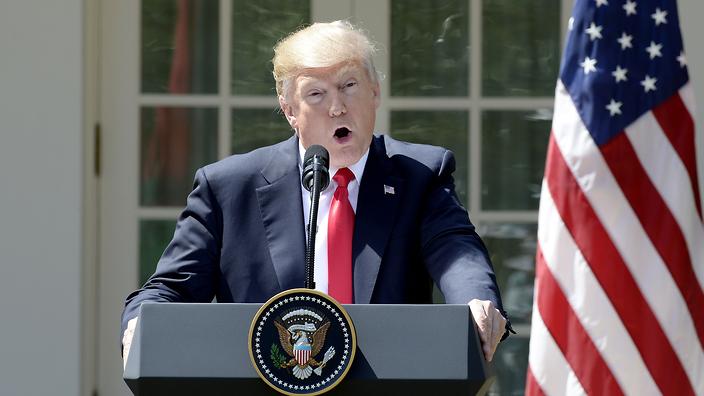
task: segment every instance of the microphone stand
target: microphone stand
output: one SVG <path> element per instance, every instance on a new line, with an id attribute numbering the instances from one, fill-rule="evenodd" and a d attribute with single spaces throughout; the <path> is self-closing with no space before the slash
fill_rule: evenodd
<path id="1" fill-rule="evenodd" d="M 307 237 L 307 241 L 305 261 L 305 287 L 309 289 L 315 289 L 314 274 L 315 238 L 316 240 L 317 226 L 317 218 L 320 195 L 320 173 L 317 169 L 319 165 L 314 157 L 314 164 L 313 181 L 311 190 L 311 200 L 309 220 L 307 228 L 308 233 Z"/>

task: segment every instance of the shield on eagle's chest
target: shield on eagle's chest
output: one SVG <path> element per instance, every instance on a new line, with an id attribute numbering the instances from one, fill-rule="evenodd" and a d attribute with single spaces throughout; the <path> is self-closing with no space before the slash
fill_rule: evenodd
<path id="1" fill-rule="evenodd" d="M 296 360 L 301 367 L 307 364 L 311 356 L 311 347 L 310 343 L 306 342 L 302 342 L 298 341 L 293 347 L 294 353 Z"/>

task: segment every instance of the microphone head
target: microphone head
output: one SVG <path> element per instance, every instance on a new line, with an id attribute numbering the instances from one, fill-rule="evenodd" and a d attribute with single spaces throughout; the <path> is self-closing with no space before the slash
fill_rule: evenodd
<path id="1" fill-rule="evenodd" d="M 324 158 L 326 165 L 329 161 L 329 154 L 326 148 L 321 145 L 311 145 L 306 151 L 304 155 L 304 164 L 306 164 L 316 155 L 320 156 Z"/>
<path id="2" fill-rule="evenodd" d="M 302 179 L 302 185 L 310 192 L 313 186 L 315 172 L 318 171 L 319 175 L 320 191 L 324 190 L 329 185 L 329 173 L 328 169 L 329 159 L 329 153 L 322 145 L 311 145 L 306 151 L 304 155 Z"/>

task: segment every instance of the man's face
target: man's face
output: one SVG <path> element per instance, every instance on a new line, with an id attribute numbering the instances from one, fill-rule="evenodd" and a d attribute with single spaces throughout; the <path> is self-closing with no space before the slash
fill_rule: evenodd
<path id="1" fill-rule="evenodd" d="M 331 166 L 345 167 L 356 163 L 369 147 L 373 134 L 376 112 L 380 102 L 378 83 L 372 83 L 363 67 L 356 63 L 347 63 L 325 68 L 308 69 L 295 78 L 290 89 L 289 102 L 280 95 L 279 101 L 289 123 L 295 129 L 304 148 L 317 144 L 324 146 L 329 151 Z"/>

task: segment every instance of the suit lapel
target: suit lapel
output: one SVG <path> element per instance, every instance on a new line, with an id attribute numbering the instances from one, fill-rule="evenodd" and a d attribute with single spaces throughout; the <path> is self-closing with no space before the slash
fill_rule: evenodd
<path id="1" fill-rule="evenodd" d="M 262 171 L 262 175 L 269 184 L 256 189 L 271 257 L 281 290 L 304 286 L 305 233 L 301 197 L 301 186 L 298 165 L 299 160 L 297 139 L 295 136 L 280 145 L 268 164 Z"/>
<path id="2" fill-rule="evenodd" d="M 403 191 L 403 180 L 392 174 L 392 167 L 384 146 L 383 139 L 374 137 L 372 143 L 360 186 L 353 239 L 354 285 L 354 297 L 355 303 L 366 304 L 370 303 L 383 255 L 395 221 L 399 198 Z"/>

